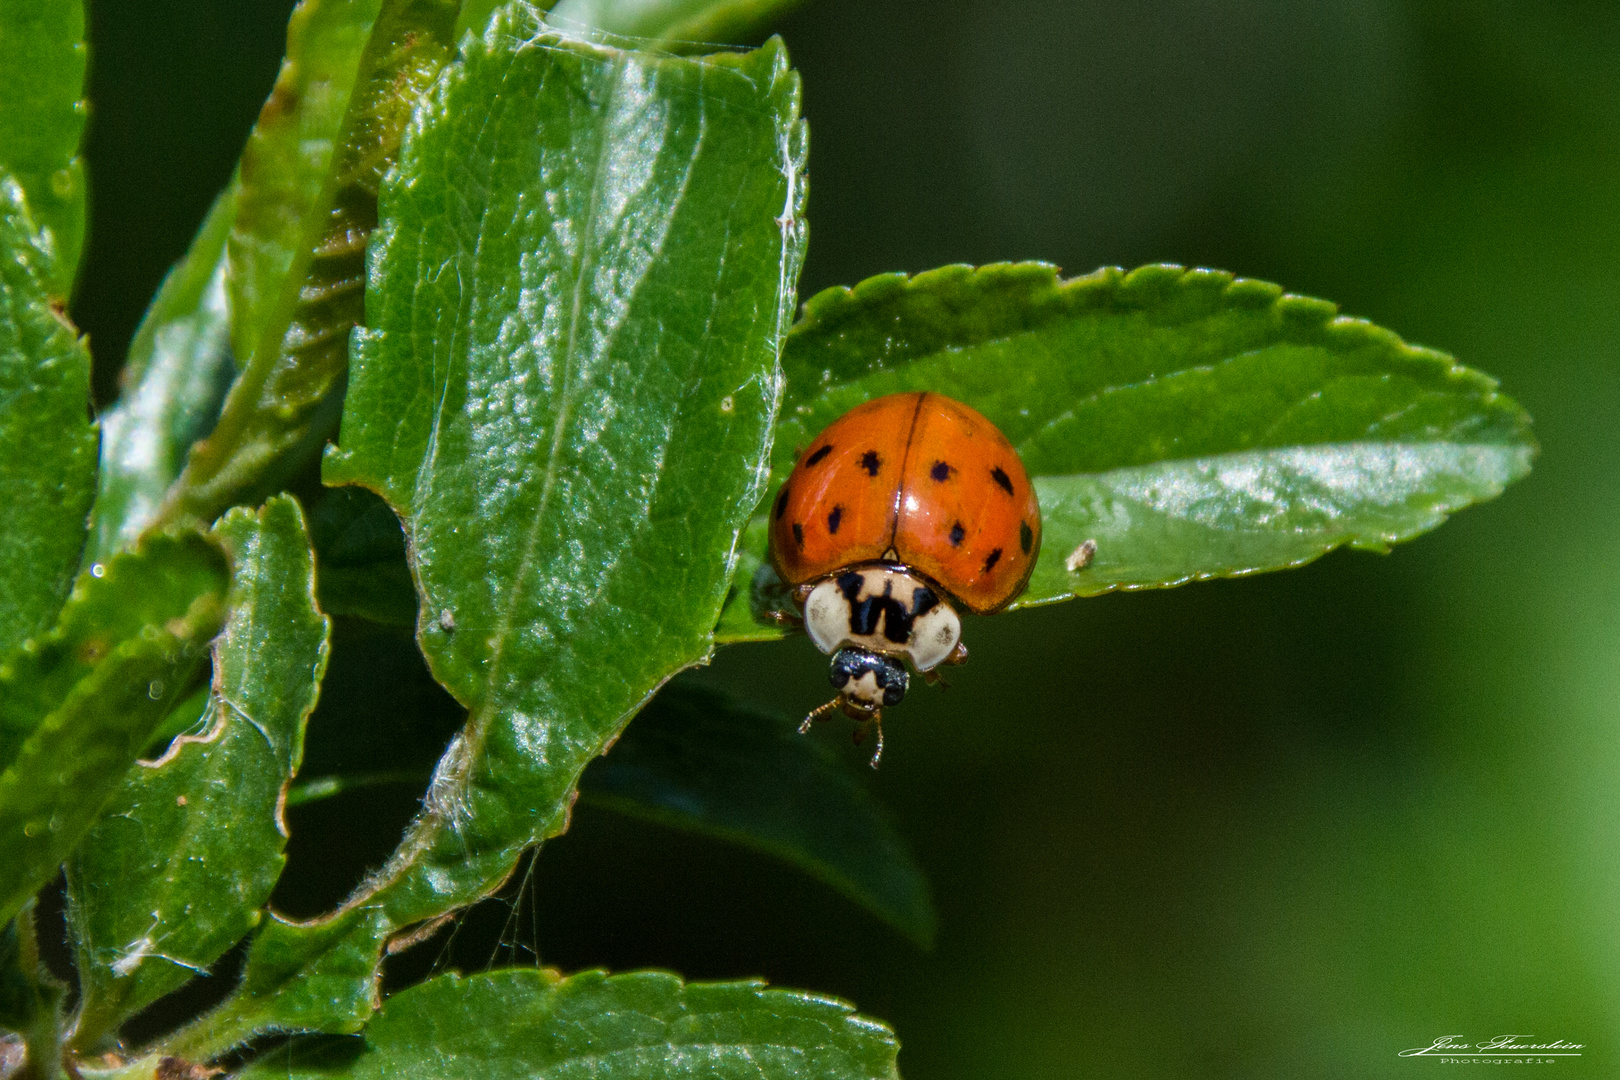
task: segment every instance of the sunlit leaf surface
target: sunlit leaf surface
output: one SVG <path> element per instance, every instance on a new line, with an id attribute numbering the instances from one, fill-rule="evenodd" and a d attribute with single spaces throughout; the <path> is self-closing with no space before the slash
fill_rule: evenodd
<path id="1" fill-rule="evenodd" d="M 704 655 L 727 587 L 738 532 L 760 496 L 778 387 L 776 354 L 799 264 L 802 131 L 797 118 L 798 85 L 778 44 L 751 54 L 689 60 L 577 44 L 546 32 L 538 12 L 522 4 L 505 9 L 422 103 L 382 195 L 382 223 L 372 246 L 366 330 L 358 335 L 340 445 L 325 466 L 328 482 L 361 483 L 383 493 L 405 524 L 422 605 L 418 636 L 435 676 L 471 710 L 467 727 L 442 760 L 418 819 L 393 859 L 339 917 L 375 946 L 375 923 L 357 924 L 358 912 L 382 912 L 390 932 L 472 902 L 502 882 L 525 847 L 563 828 L 577 777 L 662 681 Z M 276 1011 L 262 996 L 232 1002 L 183 1044 L 216 1047 Z M 284 964 L 303 940 L 324 939 L 310 955 L 330 956 L 346 941 L 327 922 L 288 929 L 268 962 Z M 344 1031 L 353 1014 L 339 1010 L 306 1026 Z"/>
<path id="2" fill-rule="evenodd" d="M 288 31 L 288 58 L 241 160 L 237 209 L 228 244 L 231 336 L 240 371 L 213 431 L 195 449 L 163 509 L 163 520 L 210 520 L 229 505 L 277 483 L 313 460 L 336 425 L 351 330 L 364 317 L 365 247 L 376 218 L 378 184 L 396 157 L 402 132 L 419 95 L 449 57 L 449 38 L 457 7 L 454 0 L 306 0 L 295 12 Z"/>
<path id="3" fill-rule="evenodd" d="M 931 390 L 961 399 L 996 423 L 1019 451 L 1039 493 L 1045 530 L 1038 565 L 1016 608 L 1121 589 L 1150 588 L 1300 565 L 1342 544 L 1379 550 L 1433 528 L 1458 508 L 1492 497 L 1528 471 L 1535 449 L 1527 415 L 1487 377 L 1364 321 L 1344 317 L 1328 302 L 1285 294 L 1276 286 L 1212 271 L 1150 265 L 1128 274 L 1112 269 L 1065 282 L 1043 263 L 981 267 L 952 266 L 917 276 L 887 275 L 811 298 L 783 348 L 787 389 L 773 460 L 773 488 L 788 476 L 796 452 L 832 420 L 863 400 L 902 390 Z M 765 531 L 757 517 L 719 636 L 727 640 L 778 636 L 779 630 L 756 619 Z M 1086 567 L 1074 555 L 1085 540 L 1096 542 L 1095 559 Z"/>
<path id="4" fill-rule="evenodd" d="M 304 723 L 313 708 L 327 653 L 327 621 L 315 607 L 312 554 L 298 504 L 280 495 L 255 514 L 242 508 L 230 512 L 214 530 L 234 560 L 230 614 L 214 648 L 214 688 L 199 734 L 180 738 L 161 760 L 136 766 L 68 866 L 70 913 L 83 998 L 75 1039 L 87 1051 L 134 1012 L 188 981 L 255 926 L 284 863 L 286 832 L 279 801 L 301 758 Z"/>
<path id="5" fill-rule="evenodd" d="M 381 1077 L 428 1080 L 483 1080 L 494 1077 L 591 1077 L 595 1080 L 882 1080 L 896 1076 L 896 1041 L 887 1027 L 859 1016 L 839 1000 L 748 983 L 685 984 L 668 973 L 642 972 L 613 976 L 591 971 L 565 979 L 550 971 L 527 969 L 494 972 L 471 977 L 441 976 L 392 997 L 360 1040 L 308 1044 L 270 1053 L 241 1074 L 254 1080 L 302 1080 L 320 1077 Z"/>
<path id="6" fill-rule="evenodd" d="M 0 507 L 4 508 L 5 526 L 0 529 L 0 656 L 50 626 L 69 589 L 84 544 L 87 514 L 96 481 L 96 432 L 88 419 L 91 355 L 53 296 L 52 279 L 58 269 L 51 242 L 32 215 L 20 184 L 0 169 Z"/>
<path id="7" fill-rule="evenodd" d="M 406 145 L 400 176 L 385 192 L 387 219 L 377 252 L 372 325 L 362 334 L 339 451 L 328 458 L 327 479 L 377 487 L 407 523 L 424 610 L 419 637 L 436 675 L 474 714 L 442 765 L 424 815 L 385 878 L 384 894 L 402 924 L 468 900 L 503 878 L 520 849 L 559 827 L 576 776 L 663 677 L 703 655 L 741 521 L 757 497 L 774 396 L 775 341 L 797 254 L 777 220 L 792 191 L 791 160 L 783 159 L 796 125 L 797 86 L 780 48 L 695 62 L 644 56 L 551 39 L 521 6 L 504 17 L 437 89 Z"/>
<path id="8" fill-rule="evenodd" d="M 88 111 L 83 98 L 86 64 L 83 0 L 0 0 L 0 143 L 0 174 L 10 174 L 19 183 L 38 231 L 39 246 L 51 259 L 46 272 L 50 295 L 66 299 L 74 281 L 83 240 L 86 190 L 79 148 Z"/>
<path id="9" fill-rule="evenodd" d="M 343 1033 L 358 1032 L 376 1010 L 381 954 L 391 928 L 385 913 L 379 907 L 351 907 L 331 918 L 309 923 L 295 923 L 271 913 L 263 920 L 250 945 L 241 981 L 222 1005 L 163 1041 L 164 1051 L 193 1060 L 207 1059 L 264 1031 L 315 1031 Z"/>
<path id="10" fill-rule="evenodd" d="M 234 181 L 219 197 L 185 257 L 167 275 L 136 334 L 121 376 L 122 391 L 117 405 L 103 414 L 99 481 L 84 558 L 86 566 L 131 544 L 155 518 L 167 489 L 179 475 L 191 445 L 213 427 L 234 369 L 229 343 L 230 313 L 226 290 L 227 270 L 226 243 L 234 219 L 237 187 Z"/>
<path id="11" fill-rule="evenodd" d="M 155 537 L 80 578 L 55 629 L 15 651 L 0 666 L 0 867 L 0 923 L 12 916 L 54 874 L 117 791 L 140 750 L 177 701 L 183 698 L 223 617 L 227 577 L 224 557 L 215 545 L 196 534 Z"/>

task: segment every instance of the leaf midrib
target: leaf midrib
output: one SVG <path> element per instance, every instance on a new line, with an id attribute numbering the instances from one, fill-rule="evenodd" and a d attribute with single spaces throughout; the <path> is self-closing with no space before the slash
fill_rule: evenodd
<path id="1" fill-rule="evenodd" d="M 599 213 L 611 146 L 607 137 L 609 124 L 595 125 L 598 141 L 585 222 L 579 237 L 570 310 L 569 328 L 563 347 L 563 381 L 539 503 L 528 528 L 507 604 L 502 608 L 496 622 L 495 639 L 479 706 L 468 722 L 469 740 L 480 751 L 487 732 L 491 687 L 499 687 L 515 612 L 526 592 L 557 477 L 560 453 L 572 418 L 582 380 L 578 371 L 579 331 L 586 304 L 587 277 L 594 263 L 595 239 L 600 228 Z M 617 55 L 612 62 L 612 78 L 603 114 L 614 115 L 620 99 L 628 59 Z"/>

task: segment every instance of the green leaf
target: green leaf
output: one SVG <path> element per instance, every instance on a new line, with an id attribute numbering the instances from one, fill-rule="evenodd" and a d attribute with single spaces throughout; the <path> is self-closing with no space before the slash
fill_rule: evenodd
<path id="1" fill-rule="evenodd" d="M 286 59 L 242 155 L 237 216 L 231 233 L 229 291 L 233 315 L 232 343 L 242 366 L 278 357 L 285 328 L 331 204 L 345 121 L 360 72 L 361 58 L 383 0 L 304 0 L 294 11 L 288 27 Z"/>
<path id="2" fill-rule="evenodd" d="M 318 564 L 318 592 L 321 608 L 330 614 L 356 616 L 383 624 L 415 626 L 418 608 L 415 588 L 406 559 L 406 543 L 398 518 L 382 499 L 364 488 L 342 487 L 326 491 L 312 513 L 311 528 Z"/>
<path id="3" fill-rule="evenodd" d="M 237 212 L 228 247 L 232 340 L 240 371 L 213 431 L 194 450 L 163 511 L 162 520 L 208 520 L 247 493 L 275 484 L 312 458 L 336 425 L 351 329 L 364 317 L 365 247 L 376 218 L 377 186 L 392 163 L 415 101 L 450 55 L 450 36 L 457 9 L 456 0 L 303 0 L 289 24 L 287 60 L 242 156 Z"/>
<path id="4" fill-rule="evenodd" d="M 884 919 L 925 948 L 932 944 L 937 924 L 926 879 L 880 803 L 816 741 L 797 735 L 795 720 L 742 704 L 724 693 L 678 683 L 666 688 L 636 718 L 607 755 L 589 765 L 579 783 L 583 801 L 669 825 L 721 838 L 774 855 L 820 879 Z"/>
<path id="5" fill-rule="evenodd" d="M 1126 274 L 1112 267 L 1065 283 L 1045 264 L 1003 264 L 976 269 L 954 265 L 912 278 L 889 274 L 813 297 L 783 347 L 787 387 L 773 461 L 773 489 L 791 470 L 795 451 L 854 404 L 891 392 L 928 389 L 961 399 L 996 423 L 1019 451 L 1039 493 L 1044 526 L 1042 549 L 1028 589 L 1014 606 L 1298 566 L 1344 544 L 1381 551 L 1433 528 L 1454 510 L 1491 498 L 1527 472 L 1536 450 L 1527 415 L 1487 377 L 1367 322 L 1338 315 L 1334 305 L 1219 272 L 1153 265 Z M 752 614 L 771 599 L 762 515 L 755 520 L 720 636 L 725 641 L 780 636 Z M 1090 568 L 1069 568 L 1072 554 L 1088 538 L 1098 545 Z"/>
<path id="6" fill-rule="evenodd" d="M 392 928 L 384 911 L 376 906 L 354 906 L 330 918 L 307 923 L 294 923 L 272 914 L 261 925 L 250 947 L 240 984 L 221 1006 L 163 1041 L 163 1051 L 194 1061 L 210 1059 L 264 1031 L 320 1031 L 343 1034 L 359 1031 L 377 1009 L 381 954 Z"/>
<path id="7" fill-rule="evenodd" d="M 253 1080 L 300 1080 L 325 1076 L 484 1080 L 494 1077 L 591 1077 L 597 1080 L 665 1080 L 682 1077 L 748 1080 L 873 1080 L 896 1077 L 897 1043 L 889 1030 L 834 999 L 744 982 L 683 985 L 677 977 L 656 971 L 611 976 L 591 971 L 564 979 L 549 970 L 513 969 L 466 977 L 443 975 L 392 997 L 365 1032 L 364 1042 L 307 1044 L 303 1052 L 271 1051 L 240 1074 Z"/>
<path id="8" fill-rule="evenodd" d="M 118 404 L 101 417 L 101 469 L 84 559 L 86 566 L 132 544 L 155 518 L 166 491 L 180 473 L 189 447 L 215 424 L 234 367 L 229 348 L 230 313 L 226 290 L 228 263 L 225 246 L 233 225 L 238 187 L 234 180 L 216 201 L 187 254 L 165 278 L 132 343 L 121 377 L 123 390 Z"/>
<path id="9" fill-rule="evenodd" d="M 241 507 L 224 516 L 213 532 L 234 558 L 229 617 L 214 647 L 214 685 L 201 736 L 183 736 L 155 763 L 137 765 L 68 865 L 70 923 L 76 946 L 82 999 L 74 1043 L 87 1052 L 139 1009 L 190 980 L 254 927 L 285 862 L 286 829 L 281 817 L 281 798 L 301 759 L 305 723 L 316 701 L 327 658 L 328 622 L 315 606 L 312 554 L 298 503 L 280 495 L 255 514 Z"/>
<path id="10" fill-rule="evenodd" d="M 560 0 L 551 10 L 547 22 L 560 29 L 574 32 L 595 30 L 618 36 L 641 39 L 646 45 L 668 49 L 737 42 L 795 6 L 800 0 Z"/>
<path id="11" fill-rule="evenodd" d="M 75 277 L 84 235 L 85 191 L 83 165 L 78 155 L 87 112 L 83 98 L 86 64 L 83 0 L 0 0 L 0 109 L 0 174 L 11 174 L 20 185 L 38 229 L 38 250 L 45 255 L 48 295 L 65 300 Z"/>
<path id="12" fill-rule="evenodd" d="M 122 643 L 148 637 L 150 628 L 164 628 L 171 620 L 185 616 L 196 595 L 211 594 L 210 586 L 221 555 L 204 541 L 186 536 L 157 538 L 141 556 L 116 558 L 81 576 L 55 627 L 47 634 L 26 642 L 0 664 L 0 770 L 8 766 L 49 715 L 104 663 Z M 175 685 L 176 698 L 190 687 Z"/>
<path id="13" fill-rule="evenodd" d="M 345 409 L 341 450 L 328 456 L 327 481 L 372 486 L 396 508 L 410 535 L 423 611 L 418 636 L 436 677 L 472 711 L 466 729 L 442 761 L 424 813 L 373 887 L 397 926 L 432 917 L 478 898 L 504 879 L 523 848 L 562 829 L 577 775 L 666 677 L 706 654 L 740 526 L 759 497 L 775 397 L 775 348 L 798 265 L 798 87 L 781 47 L 696 61 L 602 49 L 545 33 L 539 14 L 522 4 L 506 9 L 437 87 L 408 135 L 398 174 L 385 189 L 367 311 Z"/>
<path id="14" fill-rule="evenodd" d="M 142 746 L 183 694 L 204 657 L 204 647 L 221 626 L 228 577 L 224 557 L 214 544 L 196 534 L 158 535 L 80 579 L 51 634 L 29 641 L 0 667 L 0 855 L 6 874 L 0 881 L 0 922 L 11 917 L 56 871 L 119 788 Z"/>
<path id="15" fill-rule="evenodd" d="M 775 354 L 798 268 L 803 132 L 797 118 L 798 86 L 780 47 L 699 62 L 595 48 L 545 33 L 538 13 L 522 3 L 504 10 L 422 103 L 382 197 L 383 224 L 373 242 L 367 329 L 359 332 L 339 451 L 328 458 L 326 479 L 379 489 L 406 524 L 424 609 L 418 636 L 437 678 L 471 709 L 469 723 L 440 764 L 424 811 L 389 864 L 334 918 L 300 926 L 275 924 L 275 941 L 250 953 L 242 993 L 172 1044 L 190 1057 L 217 1052 L 265 1027 L 352 1031 L 375 974 L 370 968 L 311 997 L 298 973 L 300 949 L 338 971 L 386 935 L 473 902 L 503 882 L 524 848 L 564 827 L 577 776 L 664 679 L 707 653 L 739 528 L 759 498 L 776 394 Z M 288 995 L 302 1003 L 294 1020 L 282 1011 Z"/>
<path id="16" fill-rule="evenodd" d="M 50 627 L 70 587 L 85 539 L 86 518 L 96 481 L 96 433 L 88 418 L 91 357 L 86 347 L 51 296 L 55 261 L 50 254 L 50 241 L 30 215 L 20 184 L 0 171 L 0 507 L 5 507 L 6 525 L 0 532 L 0 657 Z"/>

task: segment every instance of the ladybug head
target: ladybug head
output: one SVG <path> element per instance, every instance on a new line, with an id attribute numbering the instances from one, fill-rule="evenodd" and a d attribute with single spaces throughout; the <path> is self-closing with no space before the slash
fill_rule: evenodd
<path id="1" fill-rule="evenodd" d="M 829 677 L 832 686 L 839 691 L 838 704 L 851 719 L 862 720 L 879 718 L 882 708 L 900 704 L 909 686 L 909 675 L 899 659 L 853 646 L 840 649 L 832 658 Z"/>

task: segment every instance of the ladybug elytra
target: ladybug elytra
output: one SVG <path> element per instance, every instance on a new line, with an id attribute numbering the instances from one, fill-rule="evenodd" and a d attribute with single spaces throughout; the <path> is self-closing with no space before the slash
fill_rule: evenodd
<path id="1" fill-rule="evenodd" d="M 971 407 L 934 392 L 911 392 L 886 396 L 856 407 L 831 424 L 805 448 L 770 509 L 770 554 L 777 573 L 792 587 L 811 641 L 832 657 L 830 679 L 839 696 L 810 714 L 800 731 L 833 709 L 877 729 L 876 766 L 882 750 L 881 709 L 900 703 L 910 683 L 904 660 L 932 683 L 938 666 L 966 661 L 956 603 L 979 615 L 1003 608 L 1024 589 L 1039 553 L 1041 522 L 1037 497 L 1015 449 L 994 425 Z"/>

